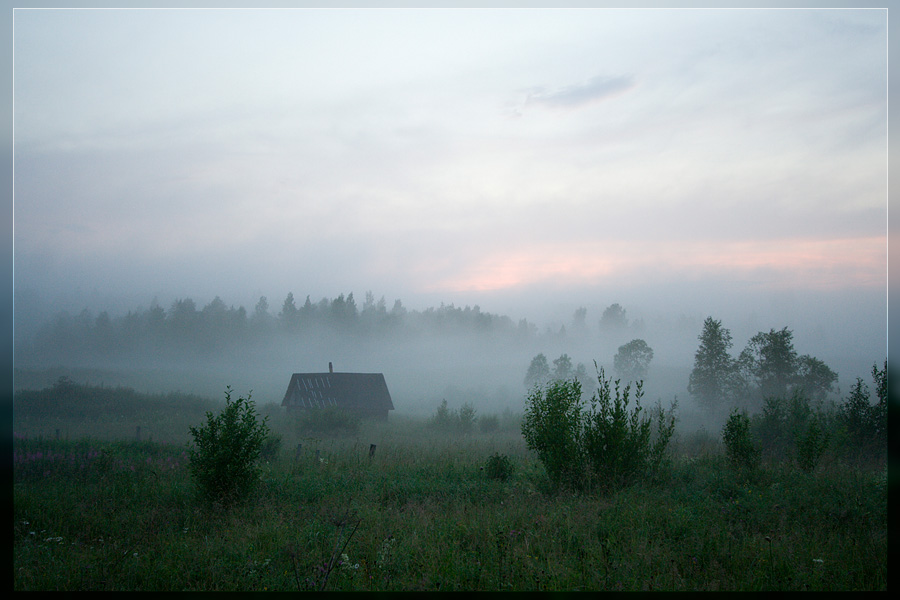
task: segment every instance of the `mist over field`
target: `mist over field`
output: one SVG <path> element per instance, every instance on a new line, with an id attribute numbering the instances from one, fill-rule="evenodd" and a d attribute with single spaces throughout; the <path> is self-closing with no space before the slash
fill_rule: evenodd
<path id="1" fill-rule="evenodd" d="M 225 386 L 252 391 L 260 403 L 280 402 L 292 372 L 384 372 L 398 412 L 429 415 L 443 398 L 452 406 L 471 401 L 479 411 L 521 410 L 528 364 L 541 353 L 551 362 L 564 354 L 594 375 L 594 360 L 611 375 L 618 347 L 639 338 L 653 350 L 644 396 L 693 408 L 686 389 L 705 318 L 719 319 L 732 336 L 735 357 L 757 333 L 789 328 L 797 354 L 815 357 L 837 373 L 837 397 L 887 356 L 887 18 L 884 10 L 584 10 L 560 10 L 17 10 L 14 15 L 15 77 L 14 382 L 17 388 L 49 385 L 62 371 L 92 382 L 220 397 Z M 307 296 L 326 312 L 289 327 L 280 315 L 289 292 L 299 310 Z M 616 303 L 626 310 L 627 326 L 614 332 L 599 325 L 604 311 Z M 356 312 L 345 321 L 320 318 L 353 294 Z M 261 297 L 268 298 L 264 317 L 256 318 Z"/>
<path id="2" fill-rule="evenodd" d="M 336 371 L 384 373 L 398 415 L 429 416 L 445 398 L 452 408 L 469 403 L 480 413 L 521 412 L 528 389 L 524 378 L 533 358 L 542 353 L 549 363 L 566 354 L 573 368 L 582 363 L 592 381 L 596 378 L 594 360 L 610 376 L 619 377 L 613 359 L 621 346 L 634 339 L 644 340 L 654 353 L 644 380 L 645 401 L 669 403 L 677 399 L 687 427 L 716 426 L 686 391 L 705 317 L 719 318 L 735 337 L 731 354 L 736 357 L 754 334 L 787 327 L 793 331 L 796 351 L 818 358 L 838 374 L 835 401 L 860 377 L 868 382 L 872 365 L 885 360 L 886 332 L 874 298 L 868 310 L 858 297 L 835 319 L 798 306 L 812 306 L 815 298 L 794 298 L 795 310 L 755 310 L 739 318 L 733 305 L 720 316 L 693 311 L 667 312 L 619 305 L 624 312 L 617 323 L 603 323 L 603 314 L 612 305 L 584 304 L 567 311 L 566 303 L 558 302 L 555 314 L 545 306 L 542 319 L 493 313 L 476 306 L 445 304 L 417 309 L 366 292 L 358 303 L 352 293 L 309 301 L 293 297 L 246 306 L 229 304 L 219 296 L 203 305 L 186 296 L 167 305 L 144 303 L 122 314 L 96 306 L 41 315 L 38 295 L 19 297 L 23 318 L 16 344 L 16 387 L 37 388 L 51 385 L 60 375 L 91 384 L 122 385 L 149 392 L 181 391 L 221 399 L 226 385 L 243 394 L 250 390 L 259 404 L 280 403 L 292 372 L 327 372 L 330 361 Z M 29 310 L 34 322 L 23 321 Z"/>

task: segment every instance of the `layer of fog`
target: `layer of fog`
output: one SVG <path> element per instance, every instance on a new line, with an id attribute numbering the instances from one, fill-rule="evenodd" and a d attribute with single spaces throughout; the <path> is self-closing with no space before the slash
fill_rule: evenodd
<path id="1" fill-rule="evenodd" d="M 241 394 L 251 391 L 258 404 L 280 403 L 292 372 L 327 372 L 330 361 L 336 371 L 384 373 L 397 413 L 428 417 L 444 398 L 452 408 L 470 402 L 480 414 L 522 411 L 527 390 L 523 381 L 531 360 L 540 352 L 551 362 L 566 353 L 574 366 L 584 363 L 589 375 L 596 375 L 594 361 L 614 377 L 613 358 L 619 346 L 636 337 L 645 340 L 655 353 L 644 386 L 644 403 L 660 401 L 666 406 L 677 398 L 683 416 L 697 418 L 698 412 L 686 390 L 704 317 L 720 319 L 733 336 L 732 356 L 737 356 L 753 334 L 786 327 L 793 331 L 796 352 L 817 357 L 839 374 L 837 397 L 845 395 L 858 376 L 868 381 L 872 365 L 886 359 L 886 318 L 883 300 L 874 295 L 828 295 L 829 301 L 816 303 L 817 294 L 794 294 L 753 307 L 725 302 L 716 313 L 699 302 L 684 302 L 674 293 L 654 303 L 624 296 L 628 327 L 618 332 L 601 331 L 598 322 L 607 303 L 578 303 L 575 295 L 564 300 L 532 297 L 530 309 L 541 314 L 536 316 L 492 311 L 495 315 L 528 320 L 533 333 L 525 338 L 470 332 L 395 334 L 377 337 L 353 336 L 325 328 L 293 335 L 274 333 L 262 343 L 232 346 L 225 351 L 202 355 L 175 351 L 120 355 L 100 358 L 78 355 L 43 357 L 21 351 L 41 325 L 51 318 L 55 308 L 35 294 L 16 293 L 17 387 L 48 385 L 61 370 L 69 369 L 74 379 L 102 385 L 123 385 L 147 392 L 186 392 L 221 398 L 226 385 Z M 583 327 L 575 323 L 575 310 L 586 308 Z M 273 313 L 277 313 L 282 299 L 270 298 Z M 108 302 L 88 310 L 109 310 Z M 494 297 L 500 307 L 508 299 Z"/>

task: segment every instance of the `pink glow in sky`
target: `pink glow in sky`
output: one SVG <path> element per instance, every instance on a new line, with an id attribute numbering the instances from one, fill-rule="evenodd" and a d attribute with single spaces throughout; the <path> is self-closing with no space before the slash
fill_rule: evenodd
<path id="1" fill-rule="evenodd" d="M 557 283 L 593 284 L 619 283 L 635 273 L 650 273 L 663 281 L 688 278 L 718 276 L 726 280 L 755 278 L 777 288 L 795 286 L 807 289 L 830 289 L 850 287 L 883 289 L 887 266 L 886 242 L 883 237 L 835 240 L 810 239 L 711 243 L 607 243 L 559 245 L 546 248 L 534 248 L 518 252 L 502 252 L 486 257 L 460 276 L 438 282 L 431 290 L 469 291 L 497 290 L 525 286 L 548 280 Z"/>

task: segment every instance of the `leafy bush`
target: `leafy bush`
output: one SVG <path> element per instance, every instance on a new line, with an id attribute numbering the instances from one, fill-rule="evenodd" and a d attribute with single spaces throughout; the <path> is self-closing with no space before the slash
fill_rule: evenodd
<path id="1" fill-rule="evenodd" d="M 270 433 L 263 442 L 260 449 L 260 458 L 269 461 L 273 460 L 277 457 L 282 445 L 282 435 L 275 433 Z"/>
<path id="2" fill-rule="evenodd" d="M 620 390 L 618 379 L 613 390 L 611 378 L 606 378 L 601 368 L 598 373 L 599 387 L 591 398 L 589 410 L 585 411 L 581 395 L 581 386 L 577 379 L 552 381 L 545 390 L 537 387 L 528 395 L 522 429 L 528 448 L 536 451 L 555 487 L 563 484 L 578 488 L 598 487 L 606 490 L 626 485 L 638 477 L 650 475 L 660 467 L 675 426 L 674 404 L 667 416 L 660 404 L 650 417 L 641 415 L 642 382 L 636 382 L 635 407 L 629 410 L 631 384 Z M 653 419 L 658 421 L 654 436 Z"/>
<path id="3" fill-rule="evenodd" d="M 643 408 L 640 403 L 643 393 L 641 380 L 635 383 L 634 408 L 629 412 L 628 406 L 631 393 L 631 383 L 621 390 L 617 379 L 614 385 L 614 392 L 611 378 L 605 378 L 602 368 L 598 375 L 598 388 L 591 400 L 591 405 L 585 421 L 584 444 L 589 470 L 597 485 L 608 489 L 625 485 L 637 477 L 651 474 L 659 468 L 665 457 L 665 451 L 675 429 L 674 403 L 667 416 L 659 403 L 648 419 L 641 415 Z M 657 423 L 655 436 L 651 425 L 655 419 Z"/>
<path id="4" fill-rule="evenodd" d="M 810 472 L 816 468 L 829 443 L 829 436 L 822 426 L 818 417 L 814 416 L 809 419 L 805 430 L 798 438 L 796 442 L 796 457 L 798 464 L 803 471 Z"/>
<path id="5" fill-rule="evenodd" d="M 734 470 L 751 470 L 756 468 L 759 464 L 761 452 L 754 442 L 750 427 L 750 420 L 745 412 L 733 409 L 723 429 L 722 437 L 724 442 L 729 463 Z"/>
<path id="6" fill-rule="evenodd" d="M 254 402 L 250 401 L 250 393 L 246 399 L 239 397 L 236 401 L 231 401 L 231 389 L 229 385 L 225 391 L 226 407 L 218 416 L 208 411 L 206 425 L 189 428 L 195 442 L 190 446 L 190 470 L 203 496 L 209 500 L 229 504 L 243 498 L 255 487 L 259 480 L 259 470 L 256 463 L 269 431 L 266 420 L 257 421 Z"/>
<path id="7" fill-rule="evenodd" d="M 761 442 L 761 451 L 771 458 L 781 459 L 794 458 L 802 470 L 809 471 L 814 469 L 828 446 L 830 436 L 823 426 L 825 415 L 814 410 L 810 405 L 808 397 L 801 390 L 795 390 L 789 399 L 781 397 L 770 397 L 765 399 L 762 414 L 751 417 L 751 433 Z"/>
<path id="8" fill-rule="evenodd" d="M 508 456 L 503 454 L 496 453 L 489 457 L 485 466 L 485 472 L 489 478 L 502 481 L 506 481 L 512 474 L 514 470 L 512 462 Z"/>
<path id="9" fill-rule="evenodd" d="M 582 444 L 583 422 L 581 390 L 581 384 L 576 379 L 571 381 L 561 380 L 552 380 L 545 389 L 535 385 L 527 398 L 522 427 L 522 432 L 528 448 L 537 453 L 539 459 L 543 464 L 554 486 L 565 484 L 577 485 L 582 483 L 584 456 Z"/>
<path id="10" fill-rule="evenodd" d="M 358 435 L 360 426 L 360 418 L 336 407 L 331 407 L 307 409 L 300 414 L 298 422 L 301 434 L 316 435 L 345 436 L 350 437 Z"/>
<path id="11" fill-rule="evenodd" d="M 850 394 L 844 403 L 839 406 L 838 413 L 839 421 L 846 431 L 851 444 L 864 451 L 882 451 L 886 448 L 887 440 L 887 364 L 885 360 L 884 368 L 879 370 L 877 365 L 873 365 L 872 373 L 875 386 L 877 401 L 873 406 L 871 402 L 868 386 L 859 377 L 851 389 Z"/>
<path id="12" fill-rule="evenodd" d="M 773 456 L 780 458 L 784 456 L 789 445 L 789 438 L 786 425 L 787 419 L 787 411 L 786 400 L 782 397 L 773 396 L 765 399 L 761 413 L 754 415 L 751 419 L 751 431 L 760 442 L 762 450 Z"/>

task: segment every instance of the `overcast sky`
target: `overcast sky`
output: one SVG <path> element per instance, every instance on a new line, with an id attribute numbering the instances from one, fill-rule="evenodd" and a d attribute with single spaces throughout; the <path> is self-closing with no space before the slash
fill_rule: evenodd
<path id="1" fill-rule="evenodd" d="M 737 298 L 858 299 L 881 332 L 885 330 L 887 249 L 887 10 L 873 10 L 391 10 L 17 10 L 14 16 L 15 88 L 15 286 L 49 300 L 121 297 L 146 306 L 154 296 L 252 305 L 263 294 L 277 311 L 286 293 L 317 299 L 368 290 L 417 309 L 450 301 L 528 318 L 526 299 L 580 305 L 593 296 L 601 306 L 627 298 L 651 306 L 676 302 L 715 314 Z"/>

